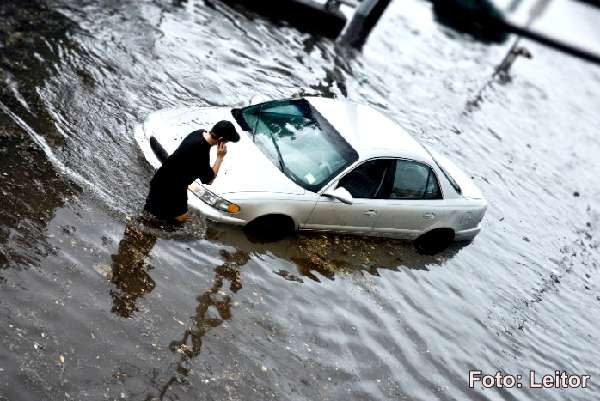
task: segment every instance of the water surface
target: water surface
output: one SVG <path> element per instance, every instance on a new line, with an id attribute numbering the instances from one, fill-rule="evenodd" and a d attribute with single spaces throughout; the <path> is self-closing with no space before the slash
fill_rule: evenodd
<path id="1" fill-rule="evenodd" d="M 598 240 L 600 149 L 597 128 L 600 124 L 600 69 L 525 41 L 535 58 L 515 62 L 511 83 L 486 85 L 510 45 L 487 47 L 445 30 L 434 22 L 428 1 L 393 2 L 361 53 L 353 54 L 336 44 L 212 1 L 40 1 L 2 3 L 0 62 L 0 319 L 0 399 L 265 400 L 590 400 L 598 397 L 600 374 L 598 346 L 600 295 Z M 274 99 L 301 92 L 346 98 L 368 104 L 391 115 L 419 140 L 444 153 L 471 174 L 490 202 L 483 231 L 472 244 L 455 246 L 436 256 L 419 256 L 408 243 L 327 235 L 302 235 L 274 244 L 256 244 L 235 228 L 207 224 L 197 212 L 183 230 L 172 231 L 142 226 L 137 220 L 152 172 L 134 143 L 133 127 L 152 111 L 167 107 L 202 105 L 237 106 L 258 94 Z M 592 376 L 589 389 L 549 390 L 468 388 L 468 369 L 526 375 L 533 369 L 543 374 L 559 369 Z M 583 32 L 596 29 L 595 19 L 560 5 L 564 18 L 578 18 Z M 480 93 L 477 107 L 466 107 Z"/>

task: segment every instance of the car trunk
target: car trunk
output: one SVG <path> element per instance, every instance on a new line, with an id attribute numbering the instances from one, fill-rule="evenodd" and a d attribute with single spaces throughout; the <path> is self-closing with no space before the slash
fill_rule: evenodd
<path id="1" fill-rule="evenodd" d="M 460 188 L 460 195 L 466 198 L 475 199 L 484 199 L 483 195 L 481 191 L 467 174 L 444 156 L 430 149 L 428 149 L 438 164 L 456 183 Z"/>

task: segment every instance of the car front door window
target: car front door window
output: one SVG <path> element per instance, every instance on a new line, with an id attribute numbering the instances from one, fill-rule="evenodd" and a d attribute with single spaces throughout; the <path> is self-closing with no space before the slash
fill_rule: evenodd
<path id="1" fill-rule="evenodd" d="M 362 198 L 371 199 L 379 197 L 382 190 L 384 178 L 386 172 L 390 166 L 391 161 L 384 159 L 378 159 L 365 162 L 343 177 L 339 182 L 338 187 L 342 187 L 349 191 L 353 198 Z"/>

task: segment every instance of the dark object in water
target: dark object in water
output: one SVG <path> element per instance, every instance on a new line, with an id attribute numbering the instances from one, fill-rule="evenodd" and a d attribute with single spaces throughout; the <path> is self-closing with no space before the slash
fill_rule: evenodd
<path id="1" fill-rule="evenodd" d="M 513 64 L 519 56 L 529 59 L 533 57 L 530 51 L 524 46 L 520 46 L 515 42 L 500 64 L 495 68 L 494 76 L 497 76 L 501 83 L 506 83 L 511 81 L 510 70 Z"/>
<path id="2" fill-rule="evenodd" d="M 454 232 L 449 229 L 434 229 L 417 238 L 413 243 L 418 253 L 424 255 L 433 255 L 446 249 L 454 240 Z"/>
<path id="3" fill-rule="evenodd" d="M 230 0 L 221 0 L 222 2 L 233 5 L 241 5 L 248 9 L 253 10 L 265 16 L 275 20 L 284 20 L 301 30 L 322 35 L 331 38 L 336 38 L 344 28 L 346 24 L 346 18 L 337 8 L 318 3 L 311 0 L 288 0 L 266 1 Z"/>
<path id="4" fill-rule="evenodd" d="M 502 43 L 506 41 L 508 37 L 508 33 L 503 23 L 504 18 L 501 12 L 488 0 L 431 0 L 433 7 L 433 11 L 438 22 L 459 32 L 470 34 L 476 39 L 488 43 Z"/>
<path id="5" fill-rule="evenodd" d="M 433 11 L 438 22 L 458 32 L 469 34 L 478 41 L 489 44 L 500 44 L 506 41 L 510 33 L 538 42 L 543 45 L 595 64 L 600 66 L 600 55 L 578 45 L 565 42 L 560 40 L 532 30 L 528 27 L 519 26 L 507 20 L 499 10 L 488 0 L 430 0 L 433 5 Z"/>
<path id="6" fill-rule="evenodd" d="M 294 222 L 289 217 L 281 215 L 268 215 L 256 219 L 244 226 L 244 230 L 252 242 L 266 243 L 278 241 L 287 237 L 294 233 L 295 229 Z"/>
<path id="7" fill-rule="evenodd" d="M 342 42 L 346 43 L 358 49 L 362 48 L 371 32 L 388 6 L 391 0 L 362 0 L 342 37 Z"/>

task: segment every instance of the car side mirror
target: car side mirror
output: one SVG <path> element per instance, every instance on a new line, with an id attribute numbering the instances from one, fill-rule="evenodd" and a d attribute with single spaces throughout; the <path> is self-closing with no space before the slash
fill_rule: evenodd
<path id="1" fill-rule="evenodd" d="M 353 203 L 353 198 L 349 191 L 342 187 L 337 187 L 339 188 L 331 189 L 331 188 L 326 191 L 323 195 L 324 196 L 336 199 L 344 203 L 349 205 Z"/>

